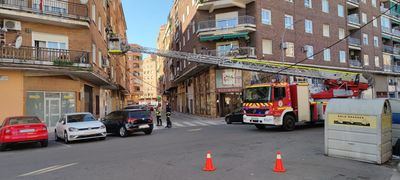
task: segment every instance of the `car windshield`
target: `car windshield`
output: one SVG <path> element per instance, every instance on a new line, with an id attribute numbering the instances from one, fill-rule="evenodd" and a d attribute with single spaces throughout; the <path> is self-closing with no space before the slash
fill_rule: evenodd
<path id="1" fill-rule="evenodd" d="M 85 122 L 96 121 L 96 119 L 90 114 L 77 114 L 75 115 L 69 115 L 67 118 L 67 122 L 70 123 Z"/>
<path id="2" fill-rule="evenodd" d="M 41 123 L 41 122 L 38 118 L 34 117 L 20 117 L 16 118 L 11 118 L 9 119 L 9 123 L 7 124 L 11 125 L 28 124 L 34 124 Z"/>
<path id="3" fill-rule="evenodd" d="M 269 102 L 271 99 L 271 87 L 252 87 L 254 88 L 249 88 L 245 89 L 245 94 L 244 92 L 245 97 L 244 98 L 244 102 L 255 102 L 253 103 L 262 102 Z"/>
<path id="4" fill-rule="evenodd" d="M 124 108 L 126 109 L 143 109 L 143 106 L 139 105 L 134 105 L 130 106 Z"/>
<path id="5" fill-rule="evenodd" d="M 142 110 L 144 111 L 130 111 L 128 114 L 129 118 L 141 119 L 144 118 L 146 119 L 150 117 L 150 112 L 148 111 Z"/>

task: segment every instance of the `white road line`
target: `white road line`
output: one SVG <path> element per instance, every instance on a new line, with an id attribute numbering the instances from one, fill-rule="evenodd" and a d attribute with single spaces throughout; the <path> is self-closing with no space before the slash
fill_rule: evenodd
<path id="1" fill-rule="evenodd" d="M 199 124 L 203 126 L 208 126 L 210 124 L 203 123 L 205 122 L 197 121 L 191 121 L 194 123 Z"/>
<path id="2" fill-rule="evenodd" d="M 182 123 L 187 125 L 190 126 L 199 126 L 190 122 L 182 122 Z"/>
<path id="3" fill-rule="evenodd" d="M 187 130 L 190 132 L 201 131 L 203 129 L 201 128 L 196 128 L 198 129 L 193 129 Z"/>
<path id="4" fill-rule="evenodd" d="M 210 125 L 219 125 L 215 123 L 216 122 L 208 121 L 201 121 Z"/>
<path id="5" fill-rule="evenodd" d="M 171 123 L 175 126 L 182 127 L 184 127 L 184 125 L 181 125 L 183 124 L 176 122 Z"/>
<path id="6" fill-rule="evenodd" d="M 64 168 L 78 164 L 79 163 L 70 163 L 72 164 L 61 165 L 63 166 L 59 165 L 52 166 L 38 170 L 31 172 L 20 175 L 17 177 L 23 177 L 33 175 L 37 175 L 53 171 Z"/>

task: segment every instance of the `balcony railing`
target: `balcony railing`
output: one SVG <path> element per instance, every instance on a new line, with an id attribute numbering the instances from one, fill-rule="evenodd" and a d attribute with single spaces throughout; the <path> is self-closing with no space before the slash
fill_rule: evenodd
<path id="1" fill-rule="evenodd" d="M 389 16 L 396 17 L 394 18 L 398 18 L 400 17 L 400 13 L 397 12 L 393 10 L 387 10 L 389 9 L 383 6 L 381 6 L 380 9 L 381 13 L 383 13 Z"/>
<path id="2" fill-rule="evenodd" d="M 391 28 L 382 26 L 382 28 L 381 26 L 382 32 L 383 32 L 391 34 L 392 32 L 391 33 Z"/>
<path id="3" fill-rule="evenodd" d="M 352 3 L 359 4 L 360 0 L 347 0 L 347 1 Z"/>
<path id="4" fill-rule="evenodd" d="M 400 30 L 396 29 L 392 29 L 392 34 L 396 36 L 400 36 Z"/>
<path id="5" fill-rule="evenodd" d="M 362 67 L 362 65 L 361 61 L 352 59 L 349 60 L 349 65 L 352 67 Z"/>
<path id="6" fill-rule="evenodd" d="M 255 48 L 253 47 L 241 47 L 239 48 L 234 48 L 230 50 L 225 51 L 211 50 L 205 50 L 201 51 L 201 54 L 213 56 L 218 56 L 235 57 L 256 57 L 255 50 Z"/>
<path id="7" fill-rule="evenodd" d="M 384 65 L 384 71 L 390 72 L 394 72 L 399 73 L 400 71 L 400 66 L 396 65 Z"/>
<path id="8" fill-rule="evenodd" d="M 385 45 L 383 45 L 383 51 L 389 53 L 393 53 L 393 46 Z"/>
<path id="9" fill-rule="evenodd" d="M 60 49 L 43 48 L 31 47 L 25 47 L 17 48 L 4 46 L 6 47 L 0 47 L 0 57 L 3 61 L 8 62 L 8 60 L 12 60 L 11 62 L 17 62 L 13 60 L 17 60 L 19 63 L 30 64 L 55 65 L 58 66 L 71 66 L 75 63 L 84 64 L 89 64 L 89 52 L 81 51 L 76 51 Z"/>
<path id="10" fill-rule="evenodd" d="M 360 19 L 358 14 L 350 14 L 352 15 L 348 15 L 348 22 L 354 24 L 359 25 L 360 23 Z"/>
<path id="11" fill-rule="evenodd" d="M 356 46 L 361 46 L 361 39 L 352 37 L 349 37 L 348 40 L 349 45 Z"/>
<path id="12" fill-rule="evenodd" d="M 216 20 L 200 21 L 198 24 L 198 31 L 211 30 L 209 29 L 214 30 L 229 29 L 238 27 L 240 25 L 255 25 L 255 18 L 252 16 L 241 16 L 237 17 L 233 17 L 235 18 Z"/>
<path id="13" fill-rule="evenodd" d="M 85 4 L 75 3 L 67 1 L 55 0 L 0 0 L 0 8 L 7 8 L 11 9 L 31 12 L 64 17 L 75 18 L 88 18 L 88 6 Z"/>
<path id="14" fill-rule="evenodd" d="M 398 47 L 393 47 L 393 53 L 397 55 L 400 55 L 400 48 Z"/>

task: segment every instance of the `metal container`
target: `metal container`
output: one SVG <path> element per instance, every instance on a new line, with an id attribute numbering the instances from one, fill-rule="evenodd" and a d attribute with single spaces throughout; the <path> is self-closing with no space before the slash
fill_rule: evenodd
<path id="1" fill-rule="evenodd" d="M 392 146 L 394 146 L 399 138 L 400 138 L 400 100 L 396 99 L 389 99 L 390 105 L 391 105 L 392 115 Z"/>
<path id="2" fill-rule="evenodd" d="M 392 134 L 392 116 L 390 102 L 386 99 L 372 99 L 368 100 L 364 99 L 333 99 L 329 101 L 326 111 L 325 126 L 325 154 L 329 156 L 347 158 L 367 162 L 380 164 L 384 163 L 390 159 L 392 155 L 392 144 L 391 140 Z"/>

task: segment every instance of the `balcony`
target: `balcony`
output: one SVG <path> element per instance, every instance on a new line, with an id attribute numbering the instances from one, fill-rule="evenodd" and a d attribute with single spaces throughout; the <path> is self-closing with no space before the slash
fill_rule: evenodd
<path id="1" fill-rule="evenodd" d="M 358 8 L 359 6 L 360 0 L 347 0 L 347 2 L 348 6 L 346 6 L 350 9 Z"/>
<path id="2" fill-rule="evenodd" d="M 350 47 L 351 48 L 356 49 L 360 49 L 361 47 L 361 39 L 352 37 L 349 37 L 348 39 L 348 43 Z"/>
<path id="3" fill-rule="evenodd" d="M 393 46 L 385 45 L 383 45 L 383 52 L 390 53 L 391 55 L 394 51 L 394 50 Z"/>
<path id="4" fill-rule="evenodd" d="M 233 7 L 246 8 L 246 5 L 251 2 L 253 2 L 256 0 L 199 0 L 199 2 L 198 9 L 203 10 L 208 10 L 211 14 L 214 10 L 219 9 Z"/>
<path id="5" fill-rule="evenodd" d="M 384 71 L 389 72 L 393 72 L 400 73 L 400 66 L 396 65 L 384 65 Z"/>
<path id="6" fill-rule="evenodd" d="M 360 28 L 361 24 L 360 23 L 360 19 L 358 14 L 352 14 L 347 16 L 348 20 L 349 29 L 356 29 Z"/>
<path id="7" fill-rule="evenodd" d="M 10 19 L 16 20 L 20 20 L 38 22 L 49 24 L 54 24 L 66 26 L 89 26 L 88 6 L 85 4 L 75 3 L 67 1 L 55 0 L 36 0 L 0 0 L 0 15 Z"/>
<path id="8" fill-rule="evenodd" d="M 201 51 L 201 54 L 206 55 L 215 56 L 219 56 L 239 58 L 256 58 L 255 49 L 254 47 L 241 47 L 239 48 L 234 48 L 230 50 L 226 51 L 211 50 L 207 50 Z"/>
<path id="9" fill-rule="evenodd" d="M 360 60 L 358 60 L 350 59 L 349 62 L 350 67 L 361 68 L 362 66 L 362 64 Z"/>
<path id="10" fill-rule="evenodd" d="M 228 19 L 213 20 L 203 21 L 198 22 L 198 29 L 197 33 L 202 37 L 207 36 L 213 36 L 218 35 L 221 37 L 215 37 L 216 39 L 223 38 L 229 39 L 229 35 L 225 37 L 220 35 L 237 34 L 243 36 L 247 35 L 249 32 L 253 32 L 256 31 L 256 25 L 255 18 L 252 16 L 238 16 L 240 17 L 235 17 Z"/>
<path id="11" fill-rule="evenodd" d="M 392 18 L 400 18 L 400 14 L 399 13 L 392 10 L 388 10 L 390 9 L 384 6 L 381 6 L 380 9 L 381 13 L 382 13 Z"/>

